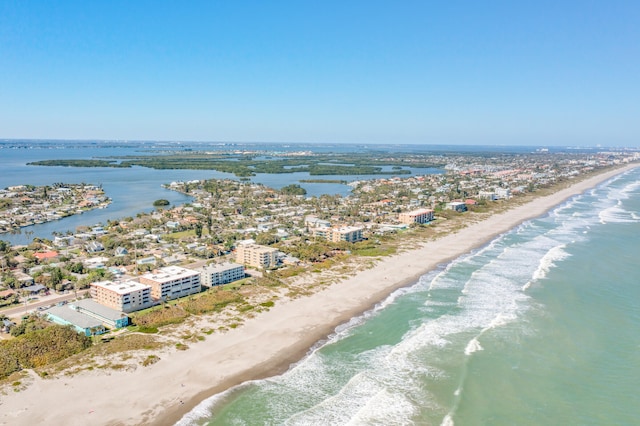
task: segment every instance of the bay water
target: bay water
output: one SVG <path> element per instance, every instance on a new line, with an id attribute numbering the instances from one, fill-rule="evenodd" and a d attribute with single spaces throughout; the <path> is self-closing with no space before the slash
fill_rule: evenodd
<path id="1" fill-rule="evenodd" d="M 177 424 L 182 425 L 604 425 L 632 425 L 640 423 L 638 387 L 640 380 L 640 169 L 631 170 L 564 203 L 543 216 L 527 222 L 493 240 L 489 244 L 421 277 L 414 285 L 397 291 L 374 309 L 337 328 L 334 334 L 313 348 L 306 357 L 282 375 L 243 384 L 205 400 Z"/>
<path id="2" fill-rule="evenodd" d="M 334 151 L 344 153 L 363 149 L 356 146 L 317 146 L 272 144 L 220 145 L 215 144 L 146 142 L 126 143 L 79 141 L 0 141 L 0 188 L 21 185 L 51 185 L 58 182 L 74 184 L 85 183 L 103 186 L 106 196 L 111 198 L 112 202 L 107 208 L 93 210 L 56 221 L 26 227 L 15 233 L 0 234 L 0 239 L 15 245 L 25 245 L 30 243 L 34 237 L 52 239 L 55 232 L 75 231 L 78 227 L 105 224 L 109 221 L 154 211 L 153 201 L 166 198 L 173 206 L 193 202 L 193 197 L 161 187 L 171 182 L 210 179 L 239 179 L 234 174 L 209 170 L 190 170 L 182 169 L 160 170 L 142 167 L 129 168 L 36 166 L 27 163 L 45 160 L 74 159 L 110 159 L 115 161 L 128 156 L 159 155 L 182 150 L 234 150 L 239 148 L 252 150 L 293 151 L 303 149 L 315 152 Z M 347 196 L 351 193 L 351 187 L 342 183 L 324 182 L 300 182 L 309 179 L 350 181 L 375 179 L 394 175 L 348 175 L 310 176 L 307 171 L 283 174 L 273 174 L 259 173 L 251 177 L 251 181 L 276 189 L 295 183 L 300 184 L 307 192 L 307 197 L 320 196 L 325 194 Z M 438 174 L 444 173 L 443 169 L 406 167 L 413 175 Z M 383 166 L 382 170 L 392 172 L 392 166 Z"/>

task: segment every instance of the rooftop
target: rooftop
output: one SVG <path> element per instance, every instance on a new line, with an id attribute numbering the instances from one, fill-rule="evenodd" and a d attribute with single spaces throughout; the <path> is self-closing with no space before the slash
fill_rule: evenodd
<path id="1" fill-rule="evenodd" d="M 412 210 L 414 211 L 407 212 L 404 214 L 413 215 L 425 214 L 430 213 L 434 211 L 432 209 L 422 208 L 423 209 Z"/>
<path id="2" fill-rule="evenodd" d="M 144 284 L 134 281 L 115 282 L 111 281 L 102 281 L 98 282 L 95 282 L 90 285 L 98 287 L 112 291 L 120 295 L 127 294 L 136 291 L 142 290 L 146 288 L 150 288 L 150 285 Z"/>
<path id="3" fill-rule="evenodd" d="M 198 275 L 199 273 L 193 270 L 188 269 L 176 266 L 169 266 L 160 269 L 157 271 L 143 275 L 142 277 L 151 280 L 158 282 L 164 282 L 189 277 L 194 275 Z"/>
<path id="4" fill-rule="evenodd" d="M 82 309 L 93 313 L 101 317 L 114 321 L 119 319 L 123 317 L 123 313 L 119 311 L 100 304 L 91 299 L 81 299 L 69 305 L 72 310 L 74 306 L 76 306 Z"/>
<path id="5" fill-rule="evenodd" d="M 336 232 L 342 233 L 346 233 L 359 231 L 362 231 L 363 229 L 362 227 L 348 226 L 344 226 L 342 227 L 332 229 Z"/>
<path id="6" fill-rule="evenodd" d="M 203 268 L 203 272 L 210 273 L 221 272 L 241 267 L 243 267 L 244 266 L 236 263 L 222 263 L 220 264 L 215 264 L 209 265 Z"/>
<path id="7" fill-rule="evenodd" d="M 65 321 L 73 324 L 81 328 L 102 327 L 102 323 L 98 320 L 71 308 L 68 306 L 55 306 L 44 311 L 45 313 L 59 318 Z"/>

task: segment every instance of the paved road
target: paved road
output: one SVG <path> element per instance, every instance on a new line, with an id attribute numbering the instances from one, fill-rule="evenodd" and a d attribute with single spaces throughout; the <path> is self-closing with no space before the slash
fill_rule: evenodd
<path id="1" fill-rule="evenodd" d="M 32 301 L 25 306 L 24 304 L 12 308 L 0 310 L 0 314 L 5 315 L 10 318 L 19 318 L 28 313 L 35 311 L 40 307 L 46 307 L 59 302 L 72 300 L 76 298 L 74 291 L 67 294 L 59 295 L 42 296 L 36 301 Z M 77 291 L 77 297 L 83 297 L 88 290 Z"/>

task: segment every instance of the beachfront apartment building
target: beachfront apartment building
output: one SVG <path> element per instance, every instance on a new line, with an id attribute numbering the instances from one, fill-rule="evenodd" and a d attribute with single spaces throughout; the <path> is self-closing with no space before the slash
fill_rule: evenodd
<path id="1" fill-rule="evenodd" d="M 221 264 L 216 264 L 203 267 L 201 274 L 202 281 L 202 285 L 208 287 L 230 283 L 245 278 L 245 273 L 244 266 L 236 263 L 225 263 Z"/>
<path id="2" fill-rule="evenodd" d="M 421 224 L 427 223 L 434 220 L 434 210 L 430 209 L 419 209 L 408 212 L 404 212 L 399 214 L 398 218 L 399 222 L 406 224 L 416 223 Z"/>
<path id="3" fill-rule="evenodd" d="M 457 212 L 463 212 L 467 211 L 467 206 L 465 202 L 457 201 L 454 201 L 447 203 L 447 209 L 453 210 Z"/>
<path id="4" fill-rule="evenodd" d="M 324 239 L 329 239 L 328 235 L 329 236 L 331 232 L 331 228 L 314 228 L 310 230 L 310 232 L 312 236 Z"/>
<path id="5" fill-rule="evenodd" d="M 151 297 L 151 286 L 133 281 L 116 282 L 110 281 L 91 282 L 90 289 L 90 293 L 92 297 L 96 302 L 109 308 L 128 313 L 147 308 L 153 305 Z"/>
<path id="6" fill-rule="evenodd" d="M 242 264 L 252 266 L 258 268 L 267 268 L 276 266 L 277 262 L 277 256 L 278 250 L 274 248 L 253 244 L 239 244 L 236 249 L 236 262 Z"/>
<path id="7" fill-rule="evenodd" d="M 363 227 L 347 226 L 342 226 L 344 227 L 331 228 L 330 232 L 327 233 L 327 239 L 333 242 L 339 242 L 344 241 L 354 243 L 363 240 Z"/>
<path id="8" fill-rule="evenodd" d="M 201 291 L 201 276 L 200 272 L 189 269 L 176 266 L 170 266 L 142 275 L 139 279 L 140 283 L 149 285 L 151 288 L 151 297 L 156 300 L 162 300 L 175 299 L 197 293 Z"/>
<path id="9" fill-rule="evenodd" d="M 496 189 L 495 187 L 495 194 L 498 199 L 510 199 L 511 197 L 511 193 L 510 189 L 497 187 Z"/>

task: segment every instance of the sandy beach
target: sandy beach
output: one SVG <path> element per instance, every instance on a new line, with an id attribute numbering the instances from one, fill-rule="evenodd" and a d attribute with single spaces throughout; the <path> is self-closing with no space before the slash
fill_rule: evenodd
<path id="1" fill-rule="evenodd" d="M 630 165 L 623 168 L 603 173 L 579 182 L 563 190 L 499 214 L 433 241 L 425 242 L 421 247 L 382 259 L 372 268 L 359 273 L 310 296 L 291 300 L 281 300 L 271 309 L 247 320 L 242 326 L 224 333 L 214 333 L 184 352 L 175 350 L 160 354 L 160 361 L 147 367 L 139 367 L 132 371 L 103 370 L 82 372 L 71 377 L 61 376 L 44 379 L 32 373 L 32 382 L 18 393 L 6 386 L 0 396 L 0 425 L 30 425 L 37 424 L 60 425 L 172 425 L 204 399 L 245 381 L 272 376 L 284 371 L 305 356 L 309 348 L 332 333 L 337 326 L 364 312 L 383 300 L 395 289 L 414 283 L 420 276 L 440 265 L 482 246 L 501 234 L 529 219 L 540 216 L 563 201 L 637 165 Z"/>

